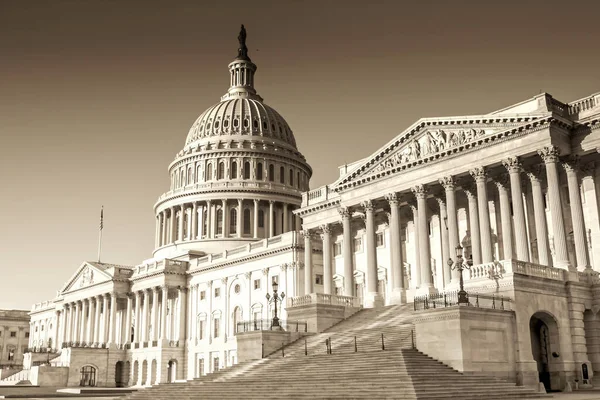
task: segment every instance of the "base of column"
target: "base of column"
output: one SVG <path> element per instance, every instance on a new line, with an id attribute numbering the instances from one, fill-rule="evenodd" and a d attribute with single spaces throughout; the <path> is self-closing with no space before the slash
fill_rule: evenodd
<path id="1" fill-rule="evenodd" d="M 438 290 L 432 285 L 430 286 L 422 286 L 416 289 L 415 294 L 417 296 L 430 295 L 437 294 Z"/>
<path id="2" fill-rule="evenodd" d="M 367 293 L 364 299 L 364 307 L 367 308 L 376 308 L 383 307 L 384 305 L 384 299 L 382 295 L 380 293 L 376 292 L 371 292 Z"/>
<path id="3" fill-rule="evenodd" d="M 406 304 L 407 302 L 407 296 L 406 289 L 402 288 L 394 288 L 390 294 L 390 298 L 389 303 L 391 305 L 399 305 Z"/>

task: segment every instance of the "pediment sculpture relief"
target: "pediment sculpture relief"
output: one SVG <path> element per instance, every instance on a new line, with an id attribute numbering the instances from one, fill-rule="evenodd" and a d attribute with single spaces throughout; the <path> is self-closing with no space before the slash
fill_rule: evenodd
<path id="1" fill-rule="evenodd" d="M 486 134 L 485 129 L 478 129 L 444 130 L 440 129 L 435 131 L 427 131 L 418 138 L 412 140 L 406 144 L 398 151 L 390 156 L 373 169 L 373 173 L 381 171 L 415 161 L 419 159 L 454 147 L 463 145 L 473 141 Z"/>
<path id="2" fill-rule="evenodd" d="M 94 276 L 94 272 L 91 268 L 86 268 L 86 269 L 82 274 L 79 285 L 81 287 L 88 285 L 93 283 Z"/>

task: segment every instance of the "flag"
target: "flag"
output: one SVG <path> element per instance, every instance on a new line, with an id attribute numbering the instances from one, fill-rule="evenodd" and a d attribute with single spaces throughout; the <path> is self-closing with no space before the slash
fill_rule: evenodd
<path id="1" fill-rule="evenodd" d="M 99 226 L 100 232 L 103 228 L 103 207 L 102 205 L 100 216 L 100 224 Z"/>

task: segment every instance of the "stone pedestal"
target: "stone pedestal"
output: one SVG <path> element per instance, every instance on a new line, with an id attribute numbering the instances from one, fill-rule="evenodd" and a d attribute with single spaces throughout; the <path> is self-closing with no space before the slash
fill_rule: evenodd
<path id="1" fill-rule="evenodd" d="M 238 362 L 242 362 L 256 359 L 260 359 L 280 349 L 284 346 L 296 340 L 307 333 L 300 332 L 290 332 L 282 330 L 267 331 L 259 331 L 241 332 L 236 335 L 237 341 L 237 352 Z"/>
<path id="2" fill-rule="evenodd" d="M 407 302 L 407 293 L 406 289 L 402 288 L 396 288 L 391 291 L 389 303 L 391 305 L 399 305 L 406 304 Z"/>
<path id="3" fill-rule="evenodd" d="M 351 307 L 338 305 L 313 303 L 304 305 L 290 307 L 289 305 L 286 310 L 288 314 L 288 321 L 303 321 L 307 323 L 307 331 L 315 333 L 317 332 L 321 332 L 355 313 L 361 309 L 357 307 Z"/>

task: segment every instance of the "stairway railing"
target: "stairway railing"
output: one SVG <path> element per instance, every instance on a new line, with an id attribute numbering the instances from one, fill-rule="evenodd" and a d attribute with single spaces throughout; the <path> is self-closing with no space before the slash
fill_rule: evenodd
<path id="1" fill-rule="evenodd" d="M 414 311 L 441 308 L 453 307 L 458 305 L 458 291 L 452 291 L 450 292 L 446 292 L 421 296 L 415 296 L 413 304 Z M 468 306 L 483 308 L 503 310 L 511 310 L 511 299 L 506 297 L 492 294 L 490 295 L 475 293 L 468 293 L 469 302 Z"/>

